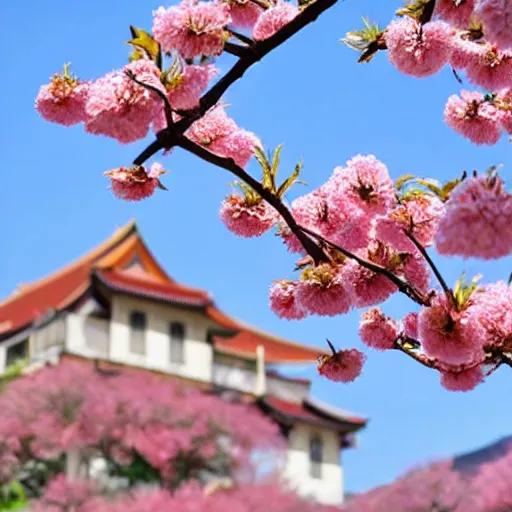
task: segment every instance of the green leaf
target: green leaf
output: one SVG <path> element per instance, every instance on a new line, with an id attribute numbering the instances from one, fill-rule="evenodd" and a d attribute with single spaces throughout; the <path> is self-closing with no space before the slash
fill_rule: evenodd
<path id="1" fill-rule="evenodd" d="M 162 64 L 160 45 L 148 32 L 130 25 L 130 30 L 133 38 L 126 43 L 136 47 L 136 51 L 143 50 L 157 65 L 161 70 Z"/>
<path id="2" fill-rule="evenodd" d="M 428 4 L 429 4 L 430 0 L 415 0 L 409 3 L 408 3 L 399 9 L 395 12 L 397 16 L 406 16 L 410 17 L 419 21 L 422 16 L 424 11 Z"/>
<path id="3" fill-rule="evenodd" d="M 411 174 L 406 174 L 399 176 L 395 181 L 395 186 L 397 190 L 401 190 L 404 186 L 407 183 L 415 179 L 415 176 Z"/>
<path id="4" fill-rule="evenodd" d="M 369 62 L 377 51 L 382 48 L 379 42 L 384 32 L 375 24 L 371 23 L 368 19 L 363 17 L 363 22 L 365 26 L 362 30 L 347 32 L 345 38 L 340 39 L 340 42 L 344 44 L 351 49 L 362 53 L 359 62 Z"/>
<path id="5" fill-rule="evenodd" d="M 455 300 L 456 305 L 459 311 L 462 310 L 477 288 L 478 287 L 478 283 L 482 277 L 480 274 L 473 277 L 470 283 L 468 283 L 465 272 L 463 272 L 460 277 L 457 281 L 454 287 L 453 292 L 453 296 Z"/>
<path id="6" fill-rule="evenodd" d="M 271 167 L 272 175 L 275 177 L 277 174 L 278 169 L 280 162 L 280 154 L 282 150 L 283 146 L 283 144 L 279 144 L 274 151 L 272 159 L 272 163 Z"/>
<path id="7" fill-rule="evenodd" d="M 428 179 L 421 178 L 417 178 L 416 182 L 421 185 L 428 189 L 441 198 L 443 193 L 442 190 L 442 186 L 440 182 L 439 181 L 427 178 Z"/>
<path id="8" fill-rule="evenodd" d="M 457 179 L 449 181 L 443 185 L 441 198 L 444 202 L 445 201 L 449 199 L 451 193 L 462 180 L 461 178 L 457 178 Z"/>
<path id="9" fill-rule="evenodd" d="M 263 174 L 262 183 L 263 187 L 269 190 L 273 190 L 272 166 L 269 161 L 267 156 L 262 147 L 256 146 L 254 150 L 254 154 L 256 159 L 259 163 L 261 165 Z"/>
<path id="10" fill-rule="evenodd" d="M 303 167 L 303 162 L 301 161 L 296 164 L 294 171 L 286 180 L 282 183 L 277 192 L 277 196 L 281 199 L 284 195 L 297 180 Z"/>

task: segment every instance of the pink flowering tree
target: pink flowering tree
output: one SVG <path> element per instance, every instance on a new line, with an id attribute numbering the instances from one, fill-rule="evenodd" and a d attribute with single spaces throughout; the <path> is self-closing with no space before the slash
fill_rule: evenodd
<path id="1" fill-rule="evenodd" d="M 510 491 L 510 479 L 512 475 L 512 455 L 508 453 L 497 460 L 487 462 L 476 468 L 469 470 L 457 469 L 451 459 L 415 469 L 406 473 L 389 485 L 379 487 L 355 497 L 344 506 L 343 512 L 505 512 L 512 509 L 512 495 Z"/>
<path id="2" fill-rule="evenodd" d="M 35 503 L 34 512 L 116 512 L 140 512 L 144 511 L 159 512 L 177 511 L 182 512 L 219 512 L 223 511 L 238 512 L 334 512 L 339 509 L 323 506 L 302 500 L 294 493 L 280 489 L 274 485 L 265 484 L 261 485 L 247 484 L 221 488 L 208 487 L 203 488 L 195 482 L 187 483 L 173 494 L 165 490 L 139 491 L 132 493 L 125 493 L 112 500 L 108 500 L 99 496 L 95 487 L 81 481 L 69 481 L 60 475 L 51 482 L 43 496 Z"/>
<path id="3" fill-rule="evenodd" d="M 161 180 L 165 170 L 160 163 L 147 164 L 156 154 L 180 148 L 236 176 L 238 191 L 229 194 L 220 205 L 220 217 L 229 230 L 239 237 L 257 237 L 276 229 L 287 251 L 298 255 L 299 277 L 278 279 L 270 287 L 270 308 L 281 318 L 297 321 L 309 315 L 334 316 L 363 308 L 359 334 L 364 344 L 376 350 L 398 350 L 419 363 L 438 372 L 446 390 L 470 391 L 501 365 L 512 365 L 511 348 L 512 320 L 511 291 L 507 282 L 488 283 L 463 275 L 454 283 L 447 283 L 429 255 L 433 247 L 440 255 L 489 260 L 501 258 L 512 253 L 512 199 L 495 167 L 481 174 L 453 176 L 444 183 L 407 174 L 393 181 L 385 164 L 372 155 L 357 155 L 335 169 L 326 183 L 289 203 L 285 196 L 300 176 L 302 163 L 283 181 L 278 180 L 281 146 L 267 153 L 259 137 L 236 124 L 222 102 L 223 94 L 254 65 L 335 4 L 334 0 L 214 0 L 187 0 L 154 11 L 151 33 L 131 26 L 133 52 L 123 68 L 91 81 L 77 79 L 67 67 L 41 88 L 35 106 L 44 119 L 67 126 L 82 123 L 87 133 L 109 136 L 126 145 L 153 133 L 153 140 L 132 163 L 106 172 L 114 195 L 125 200 L 141 200 L 166 187 Z M 361 52 L 360 62 L 369 62 L 376 53 L 386 51 L 392 65 L 403 73 L 423 79 L 450 65 L 459 81 L 462 75 L 479 90 L 466 90 L 448 99 L 444 113 L 447 124 L 476 144 L 495 144 L 504 132 L 512 132 L 512 2 L 505 0 L 415 0 L 396 11 L 396 17 L 384 30 L 365 20 L 364 29 L 346 34 L 345 43 Z M 360 374 L 366 355 L 355 349 L 339 350 L 329 343 L 333 355 L 319 358 L 319 373 L 335 381 L 350 382 Z M 389 318 L 378 306 L 398 292 L 411 299 L 411 310 L 400 319 Z M 221 77 L 214 61 L 220 54 L 233 58 L 233 66 Z M 257 175 L 246 170 L 253 155 L 262 171 Z"/>
<path id="4" fill-rule="evenodd" d="M 123 374 L 105 375 L 88 366 L 64 362 L 55 367 L 49 367 L 13 381 L 0 395 L 0 483 L 6 483 L 15 478 L 20 478 L 32 494 L 36 494 L 50 477 L 65 470 L 66 454 L 75 453 L 85 462 L 89 456 L 101 456 L 106 462 L 108 475 L 126 478 L 131 486 L 146 480 L 172 490 L 187 480 L 223 477 L 253 481 L 253 450 L 269 450 L 279 456 L 284 445 L 277 426 L 248 404 L 231 402 L 195 389 L 183 388 L 174 381 L 140 374 Z M 81 472 L 73 470 L 71 476 L 79 476 Z"/>

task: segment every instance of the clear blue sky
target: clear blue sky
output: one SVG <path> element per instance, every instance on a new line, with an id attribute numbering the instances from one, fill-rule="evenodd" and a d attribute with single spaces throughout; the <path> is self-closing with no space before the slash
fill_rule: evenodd
<path id="1" fill-rule="evenodd" d="M 0 194 L 5 219 L 0 225 L 0 296 L 5 296 L 19 283 L 37 279 L 82 254 L 132 218 L 136 218 L 145 239 L 168 271 L 178 280 L 213 291 L 219 305 L 233 315 L 288 338 L 321 346 L 327 337 L 341 347 L 359 346 L 357 335 L 358 313 L 332 319 L 312 318 L 297 324 L 279 320 L 267 309 L 267 293 L 270 280 L 289 276 L 294 262 L 272 235 L 248 241 L 232 237 L 217 218 L 218 207 L 231 176 L 180 151 L 161 160 L 172 173 L 163 177 L 171 192 L 157 191 L 155 198 L 137 205 L 114 200 L 102 171 L 129 163 L 145 143 L 123 146 L 112 140 L 85 134 L 80 127 L 68 129 L 42 121 L 32 107 L 39 85 L 69 60 L 80 77 L 92 78 L 125 64 L 129 24 L 151 28 L 151 11 L 159 3 L 112 0 L 80 2 L 57 0 L 42 2 L 7 2 L 2 7 L 4 54 L 0 100 L 3 165 Z M 333 168 L 358 153 L 372 153 L 387 163 L 394 177 L 407 172 L 447 179 L 466 169 L 484 169 L 494 163 L 506 163 L 510 148 L 506 139 L 494 148 L 476 148 L 443 125 L 442 112 L 447 96 L 460 90 L 449 69 L 432 78 L 420 81 L 397 74 L 382 53 L 369 65 L 356 65 L 357 55 L 337 42 L 347 31 L 360 26 L 361 14 L 384 24 L 401 1 L 346 0 L 258 65 L 228 92 L 229 111 L 240 125 L 257 133 L 269 148 L 284 142 L 282 169 L 289 171 L 301 156 L 305 161 L 304 178 L 313 188 L 327 179 Z M 512 376 L 506 367 L 471 394 L 450 394 L 441 388 L 436 374 L 395 353 L 371 353 L 363 375 L 354 385 L 339 385 L 316 378 L 314 368 L 296 368 L 294 374 L 313 377 L 313 392 L 318 397 L 372 418 L 356 449 L 344 454 L 347 487 L 356 492 L 389 480 L 412 465 L 430 458 L 468 450 L 510 433 L 509 393 Z M 491 264 L 442 260 L 439 264 L 451 281 L 465 268 L 470 275 L 482 271 L 488 281 L 508 276 L 511 269 L 507 259 Z M 401 316 L 409 302 L 399 296 L 386 305 L 387 312 Z"/>

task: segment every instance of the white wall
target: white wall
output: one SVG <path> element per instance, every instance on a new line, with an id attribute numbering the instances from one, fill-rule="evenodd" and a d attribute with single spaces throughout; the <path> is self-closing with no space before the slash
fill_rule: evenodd
<path id="1" fill-rule="evenodd" d="M 340 460 L 340 447 L 338 434 L 334 431 L 314 427 L 304 424 L 296 424 L 290 434 L 286 462 L 283 476 L 293 488 L 297 490 L 302 496 L 309 497 L 320 503 L 328 505 L 340 505 L 343 501 L 344 488 L 343 471 Z M 310 462 L 309 451 L 310 439 L 313 434 L 321 436 L 323 443 L 323 461 L 320 480 L 310 477 Z"/>
<path id="2" fill-rule="evenodd" d="M 167 372 L 202 381 L 212 381 L 213 351 L 211 344 L 207 343 L 207 334 L 209 328 L 213 327 L 213 323 L 201 313 L 176 308 L 166 305 L 129 297 L 120 296 L 113 298 L 111 306 L 110 341 L 110 360 Z M 146 355 L 132 354 L 129 349 L 130 330 L 129 323 L 130 313 L 135 310 L 145 312 L 147 321 L 146 336 Z M 184 364 L 170 363 L 170 347 L 169 326 L 170 322 L 180 322 L 185 325 Z"/>

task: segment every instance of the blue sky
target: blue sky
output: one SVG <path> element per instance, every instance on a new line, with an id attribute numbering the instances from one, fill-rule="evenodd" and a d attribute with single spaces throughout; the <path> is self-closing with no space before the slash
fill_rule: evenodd
<path id="1" fill-rule="evenodd" d="M 218 219 L 218 207 L 232 178 L 223 171 L 179 151 L 160 160 L 172 173 L 163 177 L 169 192 L 158 191 L 152 199 L 137 205 L 121 202 L 112 197 L 102 171 L 129 163 L 144 146 L 143 142 L 124 147 L 112 140 L 85 134 L 80 127 L 68 129 L 42 121 L 32 107 L 38 87 L 70 60 L 78 76 L 92 79 L 126 63 L 129 24 L 151 28 L 151 11 L 159 3 L 91 0 L 87 2 L 54 1 L 4 4 L 2 11 L 5 54 L 0 99 L 3 168 L 0 201 L 7 215 L 1 225 L 0 296 L 5 296 L 20 283 L 35 280 L 79 256 L 135 217 L 145 239 L 169 273 L 182 282 L 211 290 L 221 307 L 237 317 L 288 338 L 321 346 L 326 337 L 341 347 L 361 346 L 357 338 L 358 313 L 332 319 L 312 318 L 295 324 L 277 319 L 268 309 L 268 286 L 272 279 L 290 276 L 294 261 L 273 235 L 247 242 L 230 235 Z M 400 1 L 345 0 L 333 8 L 316 23 L 250 70 L 228 93 L 225 100 L 232 104 L 229 111 L 239 125 L 257 133 L 270 149 L 283 141 L 282 172 L 290 172 L 298 159 L 304 157 L 304 179 L 313 188 L 326 180 L 334 168 L 358 153 L 373 153 L 387 164 L 393 177 L 409 172 L 443 179 L 459 175 L 462 170 L 484 169 L 493 164 L 505 163 L 504 176 L 509 174 L 507 155 L 510 150 L 506 137 L 494 148 L 477 148 L 443 125 L 442 112 L 447 97 L 461 88 L 448 69 L 424 81 L 399 75 L 381 54 L 369 65 L 356 65 L 357 55 L 338 42 L 346 31 L 360 27 L 361 14 L 385 25 Z M 368 428 L 360 437 L 358 448 L 343 454 L 348 490 L 357 491 L 388 481 L 412 465 L 430 458 L 463 452 L 510 433 L 511 413 L 508 409 L 509 369 L 503 368 L 484 385 L 470 394 L 451 394 L 440 388 L 437 375 L 396 353 L 371 353 L 362 378 L 347 387 L 316 378 L 314 368 L 294 368 L 295 375 L 313 377 L 313 392 L 319 398 L 370 417 Z M 438 258 L 440 267 L 451 282 L 465 269 L 471 275 L 482 271 L 488 281 L 509 277 L 510 259 L 490 264 Z M 402 316 L 410 302 L 398 296 L 385 305 L 387 313 Z M 289 198 L 301 193 L 300 185 Z"/>

